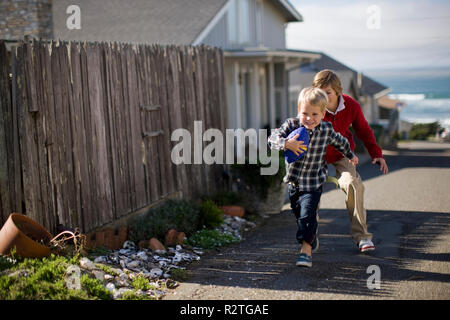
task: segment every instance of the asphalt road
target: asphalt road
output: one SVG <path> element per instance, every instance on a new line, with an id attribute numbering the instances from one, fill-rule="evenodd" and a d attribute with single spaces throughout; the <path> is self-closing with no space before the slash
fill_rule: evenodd
<path id="1" fill-rule="evenodd" d="M 372 233 L 376 250 L 369 254 L 360 254 L 349 235 L 349 223 L 344 201 L 344 193 L 328 186 L 322 196 L 319 226 L 320 248 L 313 256 L 313 265 L 311 269 L 294 266 L 299 250 L 295 238 L 296 226 L 294 217 L 287 210 L 264 219 L 261 225 L 249 232 L 241 243 L 209 253 L 188 267 L 190 278 L 168 294 L 164 299 L 224 299 L 228 300 L 279 299 L 450 299 L 450 144 L 422 142 L 400 143 L 398 151 L 386 151 L 385 155 L 390 171 L 388 175 L 381 175 L 377 166 L 367 162 L 358 168 L 365 185 L 365 202 L 368 213 L 368 230 Z M 380 282 L 375 281 L 378 273 Z"/>

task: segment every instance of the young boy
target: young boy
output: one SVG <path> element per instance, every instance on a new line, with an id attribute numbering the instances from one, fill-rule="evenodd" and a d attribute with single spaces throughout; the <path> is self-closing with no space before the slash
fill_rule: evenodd
<path id="1" fill-rule="evenodd" d="M 321 88 L 327 93 L 329 102 L 327 108 L 324 120 L 331 123 L 335 131 L 338 132 L 348 139 L 348 140 L 353 151 L 355 147 L 355 142 L 349 128 L 351 126 L 358 137 L 364 144 L 368 151 L 372 159 L 372 163 L 379 163 L 380 169 L 384 174 L 388 174 L 388 167 L 382 154 L 382 150 L 377 143 L 372 130 L 366 120 L 359 103 L 349 96 L 342 93 L 341 83 L 337 75 L 333 71 L 325 69 L 317 73 L 312 83 L 313 87 Z M 366 222 L 366 212 L 363 201 L 364 197 L 364 186 L 359 174 L 354 167 L 348 164 L 341 154 L 331 147 L 328 146 L 325 158 L 327 162 L 333 164 L 336 169 L 336 175 L 339 180 L 339 186 L 346 194 L 346 206 L 348 210 L 350 221 L 350 234 L 353 240 L 358 247 L 360 252 L 373 251 L 375 247 L 372 241 L 372 234 L 368 233 Z"/>
<path id="2" fill-rule="evenodd" d="M 328 172 L 325 157 L 327 145 L 331 145 L 344 154 L 355 167 L 359 160 L 351 149 L 348 140 L 334 131 L 331 124 L 323 121 L 328 100 L 327 94 L 321 88 L 304 88 L 300 93 L 298 101 L 298 118 L 289 118 L 267 138 L 271 149 L 290 150 L 298 155 L 303 152 L 303 141 L 297 141 L 298 134 L 290 139 L 285 139 L 292 131 L 302 126 L 306 128 L 310 137 L 306 154 L 298 160 L 286 165 L 286 175 L 283 180 L 289 184 L 289 194 L 292 210 L 296 217 L 298 229 L 296 236 L 297 240 L 301 245 L 301 253 L 295 265 L 312 267 L 312 251 L 318 247 L 317 230 L 317 210 L 322 192 L 322 184 L 326 181 Z"/>

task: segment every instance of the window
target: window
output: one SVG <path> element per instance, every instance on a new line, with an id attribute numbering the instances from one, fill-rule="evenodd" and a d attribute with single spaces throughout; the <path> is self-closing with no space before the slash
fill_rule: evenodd
<path id="1" fill-rule="evenodd" d="M 250 42 L 250 0 L 232 0 L 230 6 L 228 14 L 228 27 L 229 39 L 231 43 L 236 43 L 241 44 Z"/>

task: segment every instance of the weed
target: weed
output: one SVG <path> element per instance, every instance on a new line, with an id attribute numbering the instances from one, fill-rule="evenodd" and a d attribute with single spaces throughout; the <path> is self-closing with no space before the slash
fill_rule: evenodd
<path id="1" fill-rule="evenodd" d="M 170 274 L 171 274 L 171 278 L 175 281 L 186 281 L 189 277 L 187 270 L 181 269 L 173 268 L 175 269 L 171 269 Z"/>
<path id="2" fill-rule="evenodd" d="M 143 294 L 139 294 L 134 290 L 130 291 L 128 291 L 123 294 L 120 300 L 158 300 L 154 297 Z"/>
<path id="3" fill-rule="evenodd" d="M 0 256 L 0 272 L 3 272 L 1 271 L 6 270 L 12 267 L 14 264 L 13 260 L 11 258 L 3 256 Z"/>
<path id="4" fill-rule="evenodd" d="M 103 271 L 108 274 L 116 276 L 120 274 L 119 273 L 111 267 L 104 264 L 98 263 L 93 264 L 99 269 Z"/>
<path id="5" fill-rule="evenodd" d="M 106 300 L 112 299 L 112 295 L 111 294 L 107 289 L 103 287 L 101 282 L 99 281 L 101 280 L 91 278 L 87 275 L 82 275 L 81 278 L 81 283 L 82 287 L 86 290 L 90 297 L 95 298 Z"/>
<path id="6" fill-rule="evenodd" d="M 50 257 L 41 259 L 25 259 L 11 267 L 8 273 L 0 277 L 0 299 L 38 300 L 45 299 L 55 300 L 82 299 L 88 299 L 90 298 L 86 292 L 81 290 L 70 290 L 66 288 L 64 276 L 68 266 L 72 264 L 77 263 L 75 258 L 69 258 L 51 255 Z"/>
<path id="7" fill-rule="evenodd" d="M 140 276 L 136 276 L 138 277 L 134 277 L 132 281 L 132 285 L 136 290 L 140 290 L 139 289 L 144 291 L 149 290 L 153 288 L 150 284 L 147 278 Z"/>
<path id="8" fill-rule="evenodd" d="M 171 228 L 184 232 L 188 236 L 193 233 L 199 228 L 200 224 L 201 209 L 199 205 L 193 201 L 185 200 L 170 200 L 160 206 L 151 209 L 144 215 L 131 221 L 129 227 L 129 239 L 137 244 L 141 240 L 147 240 L 153 237 L 161 240 L 164 239 L 166 232 Z"/>
<path id="9" fill-rule="evenodd" d="M 220 226 L 224 221 L 223 217 L 223 213 L 214 202 L 210 199 L 207 199 L 202 202 L 201 207 L 200 225 L 201 225 L 207 228 L 214 228 Z"/>
<path id="10" fill-rule="evenodd" d="M 200 247 L 206 249 L 210 249 L 235 243 L 239 243 L 240 239 L 232 235 L 220 232 L 216 230 L 206 229 L 202 229 L 190 237 L 187 241 L 188 244 L 193 246 Z"/>

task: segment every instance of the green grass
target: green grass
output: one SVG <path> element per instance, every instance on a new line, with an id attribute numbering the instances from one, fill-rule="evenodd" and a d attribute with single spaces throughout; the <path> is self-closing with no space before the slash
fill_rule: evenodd
<path id="1" fill-rule="evenodd" d="M 81 284 L 81 290 L 67 289 L 65 277 L 67 268 L 71 265 L 79 265 L 79 257 L 65 257 L 52 255 L 47 258 L 37 259 L 25 259 L 9 267 L 8 270 L 3 270 L 3 274 L 0 278 L 0 300 L 75 300 L 86 299 L 90 300 L 94 299 L 112 299 L 111 294 L 104 288 L 99 280 L 90 278 L 86 275 L 82 275 L 80 280 Z"/>
<path id="2" fill-rule="evenodd" d="M 222 233 L 216 230 L 208 229 L 204 229 L 197 232 L 187 240 L 187 244 L 192 246 L 199 247 L 206 249 L 211 249 L 236 243 L 238 243 L 240 240 L 232 235 Z"/>

